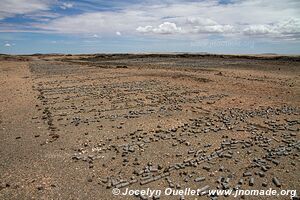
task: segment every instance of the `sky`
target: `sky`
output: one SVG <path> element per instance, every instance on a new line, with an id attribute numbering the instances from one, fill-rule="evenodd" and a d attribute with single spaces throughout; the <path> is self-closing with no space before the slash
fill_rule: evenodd
<path id="1" fill-rule="evenodd" d="M 231 54 L 252 54 L 267 53 L 290 54 L 300 54 L 300 0 L 180 0 L 79 0 L 75 1 L 69 0 L 0 0 L 0 53 L 13 54 L 56 53 L 127 53 L 150 52 L 192 52 L 197 53 L 201 52 Z"/>

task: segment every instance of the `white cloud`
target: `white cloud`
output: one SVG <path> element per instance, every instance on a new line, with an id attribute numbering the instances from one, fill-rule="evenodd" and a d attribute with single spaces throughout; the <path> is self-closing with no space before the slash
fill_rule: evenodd
<path id="1" fill-rule="evenodd" d="M 60 17 L 61 15 L 57 13 L 52 13 L 48 11 L 35 11 L 35 12 L 27 14 L 24 15 L 24 18 L 29 18 L 33 20 L 43 22 L 41 23 L 45 22 L 49 22 L 49 21 L 54 19 Z"/>
<path id="2" fill-rule="evenodd" d="M 182 31 L 181 27 L 176 27 L 178 26 L 174 23 L 168 22 L 164 22 L 157 27 L 147 26 L 143 27 L 139 26 L 136 30 L 139 32 L 143 33 L 147 33 L 164 34 L 171 34 L 180 33 Z"/>
<path id="3" fill-rule="evenodd" d="M 300 19 L 291 18 L 286 20 L 281 21 L 276 25 L 278 30 L 281 30 L 282 33 L 300 33 Z"/>
<path id="4" fill-rule="evenodd" d="M 204 27 L 198 26 L 194 27 L 194 31 L 196 31 L 198 33 L 230 33 L 234 32 L 234 27 L 230 25 L 215 25 L 211 26 L 202 26 Z"/>
<path id="5" fill-rule="evenodd" d="M 178 26 L 174 23 L 169 22 L 165 22 L 161 24 L 158 27 L 153 29 L 154 34 L 155 33 L 162 34 L 169 34 L 180 33 L 182 29 L 180 28 L 182 27 L 176 27 Z"/>
<path id="6" fill-rule="evenodd" d="M 64 2 L 60 7 L 60 8 L 65 10 L 66 9 L 74 7 L 73 6 L 73 4 L 72 3 L 68 3 Z"/>
<path id="7" fill-rule="evenodd" d="M 187 23 L 194 25 L 212 26 L 217 25 L 219 24 L 217 22 L 213 20 L 208 18 L 196 17 L 188 17 L 187 19 Z"/>
<path id="8" fill-rule="evenodd" d="M 8 43 L 4 44 L 5 47 L 11 47 L 12 45 Z"/>
<path id="9" fill-rule="evenodd" d="M 164 34 L 171 34 L 182 33 L 186 34 L 195 33 L 193 34 L 201 33 L 205 34 L 210 33 L 230 33 L 234 32 L 234 27 L 230 25 L 221 25 L 219 24 L 215 21 L 210 19 L 197 17 L 198 18 L 187 18 L 186 22 L 188 23 L 184 24 L 183 23 L 183 27 L 179 27 L 174 23 L 169 22 L 165 22 L 157 27 L 149 26 L 151 25 L 144 26 L 140 26 L 135 30 L 141 33 L 145 33 Z"/>
<path id="10" fill-rule="evenodd" d="M 42 0 L 1 0 L 0 13 L 0 20 L 5 18 L 14 16 L 18 14 L 26 14 L 38 11 L 49 10 L 50 5 L 48 1 Z"/>
<path id="11" fill-rule="evenodd" d="M 233 26 L 231 25 L 224 25 L 220 24 L 213 20 L 208 18 L 195 17 L 191 17 L 187 19 L 187 24 L 191 26 L 186 30 L 190 33 L 231 33 L 235 31 Z"/>
<path id="12" fill-rule="evenodd" d="M 117 31 L 116 34 L 116 35 L 121 36 L 122 35 L 121 32 Z"/>
<path id="13" fill-rule="evenodd" d="M 147 25 L 149 26 L 143 26 L 145 27 L 140 26 L 135 30 L 141 33 L 148 33 L 152 32 L 153 28 L 154 27 Z"/>
<path id="14" fill-rule="evenodd" d="M 188 36 L 197 36 L 201 37 L 208 36 L 212 34 L 218 34 L 236 37 L 242 37 L 245 35 L 252 37 L 282 37 L 299 38 L 299 26 L 300 12 L 299 14 L 300 1 L 294 0 L 235 0 L 228 4 L 220 4 L 218 0 L 186 1 L 180 0 L 172 1 L 166 0 L 160 1 L 154 0 L 150 0 L 151 3 L 130 4 L 129 6 L 124 6 L 112 11 L 97 11 L 86 10 L 81 14 L 69 16 L 58 16 L 51 18 L 45 16 L 45 21 L 41 21 L 32 25 L 36 30 L 47 31 L 66 34 L 81 34 L 90 36 L 99 34 L 104 35 L 119 35 L 118 33 L 127 35 L 142 34 L 154 35 L 173 34 L 177 37 Z M 29 4 L 31 9 L 22 9 L 17 12 L 14 6 L 0 10 L 0 19 L 2 15 L 1 10 L 9 10 L 5 15 L 16 13 L 26 13 L 35 11 L 47 10 L 49 6 L 46 1 L 30 0 L 3 0 L 7 3 L 22 8 L 25 2 Z M 64 9 L 73 7 L 72 3 L 62 3 Z M 17 2 L 23 2 L 17 6 Z M 283 18 L 290 20 L 283 20 Z"/>
<path id="15" fill-rule="evenodd" d="M 75 16 L 68 16 L 60 18 L 53 20 L 48 24 L 39 24 L 35 27 L 43 29 L 53 31 L 61 33 L 90 34 L 104 33 L 107 34 L 115 33 L 120 30 L 123 32 L 132 28 L 132 24 L 136 23 L 136 17 L 135 13 L 125 12 L 118 13 L 110 12 L 95 12 L 91 13 L 86 13 Z"/>
<path id="16" fill-rule="evenodd" d="M 273 32 L 272 27 L 269 25 L 251 25 L 247 27 L 242 31 L 246 34 L 249 35 L 261 35 L 268 34 L 272 32 Z"/>
<path id="17" fill-rule="evenodd" d="M 286 20 L 282 20 L 278 22 L 270 24 L 266 24 L 250 25 L 245 28 L 244 27 L 243 33 L 247 35 L 256 36 L 262 36 L 266 35 L 276 37 L 292 37 L 290 36 L 299 37 L 300 35 L 300 20 L 291 18 Z"/>

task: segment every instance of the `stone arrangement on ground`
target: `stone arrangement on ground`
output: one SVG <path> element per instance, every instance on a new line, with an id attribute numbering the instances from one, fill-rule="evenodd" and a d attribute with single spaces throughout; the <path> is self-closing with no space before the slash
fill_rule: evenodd
<path id="1" fill-rule="evenodd" d="M 19 163 L 21 158 L 3 164 L 3 173 L 0 183 L 0 196 L 7 197 L 16 191 L 15 198 L 22 196 L 37 198 L 80 199 L 193 199 L 197 197 L 180 195 L 147 197 L 142 195 L 122 197 L 113 196 L 112 189 L 162 189 L 167 188 L 182 189 L 186 188 L 201 189 L 201 199 L 224 199 L 229 197 L 208 195 L 208 189 L 237 189 L 300 189 L 299 174 L 300 149 L 299 60 L 247 57 L 163 56 L 97 55 L 83 56 L 37 56 L 30 59 L 26 63 L 28 77 L 20 79 L 26 81 L 26 89 L 19 89 L 30 97 L 25 116 L 20 110 L 19 115 L 24 115 L 23 120 L 28 122 L 27 126 L 18 124 L 19 130 L 28 129 L 28 134 L 16 133 L 17 137 L 6 139 L 9 150 L 13 149 L 12 145 L 20 145 L 20 156 L 34 155 L 36 159 L 21 162 L 23 167 L 33 167 L 28 171 L 11 168 Z M 7 119 L 1 118 L 0 124 L 7 133 L 17 130 Z M 7 63 L 13 61 L 5 61 L 1 66 L 1 70 L 11 76 L 12 74 L 4 70 Z M 255 199 L 254 197 L 243 196 L 240 198 Z M 3 143 L 0 150 L 5 152 Z M 6 113 L 12 108 L 7 108 Z"/>

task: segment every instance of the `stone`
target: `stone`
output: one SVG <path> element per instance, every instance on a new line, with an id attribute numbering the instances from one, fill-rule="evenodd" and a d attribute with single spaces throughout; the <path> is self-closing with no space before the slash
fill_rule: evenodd
<path id="1" fill-rule="evenodd" d="M 244 177 L 251 176 L 252 176 L 252 173 L 250 172 L 244 172 L 243 175 Z"/>
<path id="2" fill-rule="evenodd" d="M 253 186 L 254 184 L 254 178 L 252 176 L 249 181 L 249 186 Z"/>
<path id="3" fill-rule="evenodd" d="M 205 180 L 205 177 L 199 177 L 194 180 L 196 182 L 200 182 Z"/>
<path id="4" fill-rule="evenodd" d="M 272 179 L 273 183 L 277 186 L 275 187 L 281 187 L 281 184 L 277 177 L 273 177 Z"/>

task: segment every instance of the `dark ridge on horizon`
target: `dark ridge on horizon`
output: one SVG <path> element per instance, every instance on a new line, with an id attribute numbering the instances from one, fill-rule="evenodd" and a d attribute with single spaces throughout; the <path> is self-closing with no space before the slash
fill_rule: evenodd
<path id="1" fill-rule="evenodd" d="M 68 57 L 77 56 L 82 56 L 81 60 L 91 60 L 95 59 L 108 60 L 129 59 L 155 58 L 200 58 L 198 59 L 205 58 L 228 59 L 252 59 L 254 58 L 258 60 L 265 60 L 288 61 L 296 61 L 296 62 L 300 61 L 300 55 L 284 55 L 271 53 L 257 54 L 221 54 L 199 53 L 106 53 L 84 54 L 65 54 L 55 53 L 45 54 L 38 53 L 34 54 L 24 55 L 20 55 L 0 54 L 1 60 L 25 60 L 31 57 L 41 57 L 39 58 L 54 56 Z"/>

